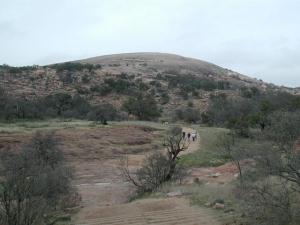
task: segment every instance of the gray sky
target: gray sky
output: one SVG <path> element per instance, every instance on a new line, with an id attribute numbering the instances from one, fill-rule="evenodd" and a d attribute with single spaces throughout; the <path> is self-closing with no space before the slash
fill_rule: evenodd
<path id="1" fill-rule="evenodd" d="M 13 66 L 51 63 L 115 53 L 132 52 L 146 52 L 144 51 L 175 53 L 180 55 L 202 59 L 256 78 L 260 78 L 268 82 L 290 86 L 300 86 L 300 0 L 295 0 L 0 0 L 0 64 L 6 63 Z"/>

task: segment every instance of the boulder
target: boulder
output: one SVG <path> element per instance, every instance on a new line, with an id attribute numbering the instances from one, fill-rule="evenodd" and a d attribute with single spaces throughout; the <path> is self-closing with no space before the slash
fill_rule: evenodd
<path id="1" fill-rule="evenodd" d="M 212 207 L 215 209 L 224 209 L 225 207 L 225 205 L 221 203 L 217 203 Z"/>

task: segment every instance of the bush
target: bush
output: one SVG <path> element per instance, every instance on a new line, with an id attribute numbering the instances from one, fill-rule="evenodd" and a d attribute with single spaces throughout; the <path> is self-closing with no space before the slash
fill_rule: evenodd
<path id="1" fill-rule="evenodd" d="M 147 91 L 149 88 L 149 86 L 141 81 L 133 81 L 131 77 L 124 73 L 122 73 L 119 77 L 115 78 L 109 78 L 104 80 L 103 84 L 99 85 L 94 85 L 96 86 L 91 87 L 91 91 L 101 93 L 99 94 L 103 96 L 113 92 L 115 93 L 127 95 L 134 95 L 141 91 Z"/>
<path id="2" fill-rule="evenodd" d="M 276 112 L 270 118 L 271 124 L 262 132 L 260 132 L 256 139 L 251 141 L 251 145 L 246 147 L 244 146 L 237 146 L 238 148 L 229 147 L 230 157 L 234 157 L 234 161 L 244 159 L 242 158 L 251 159 L 251 164 L 240 170 L 240 175 L 242 183 L 237 185 L 236 190 L 237 199 L 241 201 L 243 212 L 250 224 L 272 225 L 275 224 L 299 224 L 300 220 L 300 213 L 299 209 L 300 197 L 300 179 L 299 175 L 300 163 L 300 155 L 296 145 L 300 134 L 299 129 L 300 123 L 299 116 L 299 112 Z"/>
<path id="3" fill-rule="evenodd" d="M 102 96 L 104 96 L 112 92 L 112 88 L 105 84 L 101 84 L 103 85 L 95 85 L 90 88 L 90 91 L 93 92 L 97 92 Z"/>
<path id="4" fill-rule="evenodd" d="M 85 74 L 84 74 L 81 80 L 84 84 L 85 84 L 89 83 L 90 79 L 89 75 Z"/>
<path id="5" fill-rule="evenodd" d="M 112 105 L 108 104 L 101 104 L 97 106 L 92 107 L 85 99 L 78 94 L 72 96 L 67 93 L 57 93 L 44 97 L 42 97 L 36 100 L 19 99 L 15 99 L 10 96 L 8 96 L 5 92 L 0 90 L 0 118 L 9 121 L 15 119 L 38 119 L 58 117 L 71 118 L 88 119 L 100 121 L 105 124 L 107 120 L 115 120 L 118 116 L 117 111 Z"/>
<path id="6" fill-rule="evenodd" d="M 71 182 L 72 172 L 70 168 L 65 165 L 64 157 L 62 152 L 57 146 L 57 140 L 52 133 L 36 133 L 30 143 L 22 147 L 21 152 L 10 155 L 4 155 L 1 157 L 4 170 L 2 174 L 0 197 L 0 214 L 1 224 L 6 225 L 39 225 L 44 224 L 44 219 L 48 217 L 51 213 L 62 208 L 62 200 L 66 201 L 67 197 L 72 195 L 74 191 L 71 186 Z"/>
<path id="7" fill-rule="evenodd" d="M 87 114 L 91 109 L 91 107 L 89 103 L 83 98 L 79 95 L 76 95 L 72 96 L 67 93 L 55 93 L 57 94 L 50 95 L 40 100 L 43 108 L 46 109 L 46 112 L 53 112 L 56 114 L 49 114 L 45 113 L 45 116 L 55 117 L 56 116 L 60 117 L 60 116 L 64 117 L 81 118 L 86 118 Z"/>
<path id="8" fill-rule="evenodd" d="M 206 114 L 207 117 L 204 119 L 209 119 L 213 120 L 208 123 L 214 124 L 218 126 L 224 126 L 228 128 L 234 129 L 236 132 L 242 136 L 249 137 L 249 129 L 251 126 L 251 116 L 256 112 L 258 105 L 250 99 L 240 98 L 239 97 L 235 98 L 227 98 L 226 95 L 218 95 L 216 96 L 212 96 L 211 101 L 212 101 Z"/>
<path id="9" fill-rule="evenodd" d="M 168 161 L 167 157 L 160 153 L 154 153 L 146 158 L 143 163 L 144 166 L 137 171 L 137 181 L 139 184 L 139 192 L 151 192 L 155 191 L 161 186 L 163 182 L 165 182 L 170 171 L 169 161 Z"/>
<path id="10" fill-rule="evenodd" d="M 94 107 L 89 113 L 88 115 L 88 119 L 96 121 L 100 121 L 102 124 L 106 125 L 108 120 L 115 120 L 117 117 L 117 111 L 114 107 L 114 106 L 108 103 L 105 103 Z"/>
<path id="11" fill-rule="evenodd" d="M 101 65 L 97 65 L 82 63 L 67 62 L 65 63 L 56 64 L 48 66 L 46 66 L 57 70 L 56 71 L 56 72 L 69 71 L 75 72 L 76 71 L 83 71 L 85 69 L 89 70 L 87 71 L 92 71 L 94 69 L 101 69 Z"/>
<path id="12" fill-rule="evenodd" d="M 76 81 L 76 77 L 72 73 L 68 71 L 69 72 L 65 73 L 59 74 L 59 78 L 62 83 L 63 81 L 63 84 L 71 84 Z"/>
<path id="13" fill-rule="evenodd" d="M 199 110 L 195 108 L 191 107 L 187 107 L 185 108 L 180 108 L 175 110 L 175 114 L 173 116 L 173 120 L 175 121 L 180 120 L 191 123 L 195 123 L 201 120 L 201 115 Z"/>
<path id="14" fill-rule="evenodd" d="M 175 72 L 177 73 L 172 73 L 172 75 L 165 75 L 162 79 L 166 80 L 168 83 L 169 88 L 179 88 L 180 90 L 180 94 L 184 96 L 189 94 L 187 93 L 194 93 L 198 90 L 212 91 L 213 90 L 217 89 L 222 90 L 229 89 L 231 88 L 228 82 L 222 81 L 216 81 L 212 79 L 204 78 L 199 77 L 191 74 L 182 74 Z"/>
<path id="15" fill-rule="evenodd" d="M 22 98 L 14 98 L 10 96 L 6 95 L 2 96 L 0 105 L 0 119 L 2 119 L 10 121 L 14 119 L 31 119 L 38 118 L 38 119 L 42 118 L 43 114 L 42 110 L 41 109 L 41 105 L 39 105 L 37 101 L 33 100 L 32 101 Z"/>
<path id="16" fill-rule="evenodd" d="M 139 93 L 138 95 L 134 97 L 130 97 L 127 101 L 124 102 L 123 107 L 128 113 L 136 116 L 141 120 L 151 120 L 155 119 L 160 116 L 160 114 L 156 101 L 152 96 Z"/>
<path id="17" fill-rule="evenodd" d="M 283 225 L 290 224 L 293 220 L 293 209 L 292 205 L 299 204 L 298 198 L 291 200 L 292 196 L 285 183 L 268 178 L 258 182 L 254 182 L 246 186 L 240 187 L 236 192 L 238 193 L 239 199 L 243 201 L 242 207 L 241 208 L 245 214 L 248 220 L 251 224 L 270 225 Z"/>
<path id="18" fill-rule="evenodd" d="M 164 105 L 165 104 L 167 104 L 170 100 L 170 98 L 167 92 L 164 92 L 161 94 L 160 103 Z"/>
<path id="19" fill-rule="evenodd" d="M 150 155 L 144 160 L 141 168 L 137 170 L 136 174 L 136 178 L 132 177 L 128 169 L 128 164 L 123 169 L 123 173 L 126 179 L 137 187 L 138 193 L 152 192 L 157 190 L 165 182 L 180 179 L 185 175 L 184 168 L 178 165 L 178 157 L 179 153 L 187 149 L 187 145 L 185 139 L 182 138 L 181 128 L 175 127 L 168 132 L 168 136 L 166 137 L 164 142 L 164 146 L 166 146 L 167 154 L 163 154 L 160 152 L 156 152 Z"/>
<path id="20" fill-rule="evenodd" d="M 69 110 L 71 107 L 72 101 L 72 97 L 70 94 L 66 93 L 55 93 L 57 94 L 50 95 L 45 97 L 45 99 L 43 99 L 44 106 L 55 110 L 58 116 L 61 116 L 63 112 Z"/>
<path id="21" fill-rule="evenodd" d="M 37 69 L 39 67 L 35 65 L 31 66 L 15 67 L 10 66 L 5 64 L 2 65 L 0 65 L 0 69 L 3 69 L 9 72 L 9 73 L 16 74 L 24 72 L 30 72 Z"/>
<path id="22" fill-rule="evenodd" d="M 250 127 L 260 127 L 261 130 L 263 130 L 268 126 L 270 126 L 270 122 L 268 118 L 272 113 L 276 111 L 280 111 L 297 112 L 300 108 L 300 97 L 292 95 L 288 93 L 277 92 L 275 93 L 269 92 L 265 93 L 261 93 L 255 88 L 251 88 L 251 89 L 245 89 L 243 95 L 246 97 L 232 97 L 230 98 L 223 94 L 211 96 L 210 100 L 211 100 L 208 110 L 206 113 L 206 119 L 210 119 L 209 123 L 219 126 L 225 126 L 229 128 L 234 128 L 239 133 L 246 136 Z M 251 94 L 248 96 L 247 94 L 249 90 L 251 90 Z"/>

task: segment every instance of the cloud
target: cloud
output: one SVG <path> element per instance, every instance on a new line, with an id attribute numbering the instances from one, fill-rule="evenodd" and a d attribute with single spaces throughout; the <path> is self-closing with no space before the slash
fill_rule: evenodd
<path id="1" fill-rule="evenodd" d="M 25 65 L 38 63 L 45 64 L 106 54 L 126 52 L 153 51 L 176 53 L 205 60 L 270 82 L 295 86 L 300 86 L 299 66 L 300 38 L 300 32 L 298 28 L 300 17 L 299 11 L 300 2 L 296 0 L 254 0 L 250 1 L 230 0 L 167 0 L 163 1 L 131 0 L 126 1 L 118 0 L 103 1 L 95 0 L 12 0 L 1 3 L 0 14 L 0 63 L 8 63 L 12 65 Z"/>

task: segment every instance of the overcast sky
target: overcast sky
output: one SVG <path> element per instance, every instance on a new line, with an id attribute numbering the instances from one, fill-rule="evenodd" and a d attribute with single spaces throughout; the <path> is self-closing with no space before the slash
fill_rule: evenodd
<path id="1" fill-rule="evenodd" d="M 300 86 L 300 0 L 295 0 L 0 0 L 0 64 L 7 64 L 15 66 L 37 64 L 41 65 L 51 63 L 79 59 L 107 54 L 130 52 L 158 52 L 175 53 L 180 55 L 202 59 L 256 78 L 260 78 L 268 82 L 290 86 Z"/>

